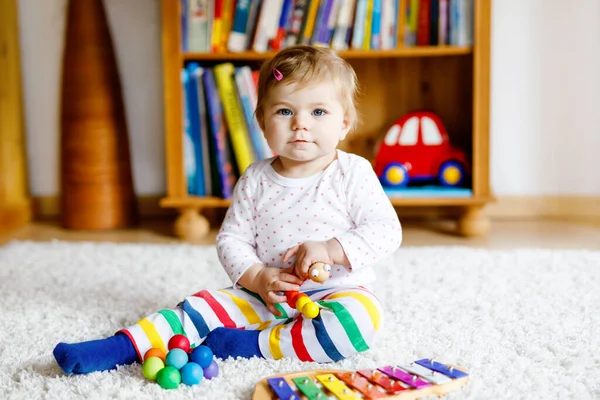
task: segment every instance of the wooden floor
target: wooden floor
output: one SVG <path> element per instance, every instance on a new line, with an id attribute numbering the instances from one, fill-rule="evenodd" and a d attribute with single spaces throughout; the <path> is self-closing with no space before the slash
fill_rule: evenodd
<path id="1" fill-rule="evenodd" d="M 500 249 L 524 247 L 586 249 L 600 250 L 600 221 L 566 221 L 565 220 L 492 220 L 492 230 L 486 237 L 465 239 L 448 233 L 452 228 L 451 223 L 430 223 L 403 221 L 404 237 L 403 246 L 449 246 L 453 245 Z M 136 229 L 98 232 L 72 231 L 61 229 L 57 221 L 37 221 L 12 232 L 0 236 L 0 244 L 15 240 L 46 241 L 54 240 L 71 241 L 169 243 L 176 243 L 180 241 L 173 236 L 171 231 L 172 221 L 168 219 L 145 220 Z M 205 240 L 197 244 L 214 244 L 217 231 L 213 230 Z"/>

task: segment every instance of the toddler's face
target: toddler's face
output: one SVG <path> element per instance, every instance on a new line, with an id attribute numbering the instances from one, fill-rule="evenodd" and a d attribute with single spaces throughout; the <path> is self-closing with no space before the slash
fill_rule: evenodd
<path id="1" fill-rule="evenodd" d="M 316 161 L 332 156 L 339 142 L 344 139 L 349 130 L 349 123 L 335 87 L 330 81 L 298 88 L 295 83 L 277 85 L 271 89 L 264 107 L 264 129 L 265 137 L 271 149 L 279 156 L 298 163 Z"/>

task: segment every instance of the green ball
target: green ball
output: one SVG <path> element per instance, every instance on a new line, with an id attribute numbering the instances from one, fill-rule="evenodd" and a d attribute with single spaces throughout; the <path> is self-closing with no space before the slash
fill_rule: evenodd
<path id="1" fill-rule="evenodd" d="M 166 366 L 158 372 L 156 378 L 159 385 L 164 389 L 173 389 L 178 387 L 181 382 L 181 375 L 179 371 L 174 367 L 170 366 Z"/>
<path id="2" fill-rule="evenodd" d="M 152 380 L 156 380 L 157 373 L 165 367 L 164 363 L 161 358 L 155 357 L 150 357 L 143 363 L 142 370 L 143 376 L 147 379 Z"/>

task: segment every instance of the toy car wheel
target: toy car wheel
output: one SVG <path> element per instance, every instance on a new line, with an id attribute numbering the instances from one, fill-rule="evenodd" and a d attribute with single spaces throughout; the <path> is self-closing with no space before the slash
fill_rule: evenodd
<path id="1" fill-rule="evenodd" d="M 408 171 L 404 165 L 400 163 L 389 163 L 384 169 L 382 175 L 382 183 L 385 185 L 395 187 L 402 187 L 407 185 L 409 180 Z"/>
<path id="2" fill-rule="evenodd" d="M 438 177 L 440 182 L 443 186 L 451 187 L 455 187 L 459 185 L 463 182 L 465 174 L 464 168 L 459 162 L 455 161 L 447 161 L 442 164 L 440 168 L 438 173 Z"/>

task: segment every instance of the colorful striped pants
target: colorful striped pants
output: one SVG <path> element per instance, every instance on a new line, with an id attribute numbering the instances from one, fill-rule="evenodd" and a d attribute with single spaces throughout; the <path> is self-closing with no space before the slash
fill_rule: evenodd
<path id="1" fill-rule="evenodd" d="M 381 304 L 372 292 L 362 287 L 343 287 L 306 291 L 307 295 L 320 306 L 320 317 L 309 319 L 283 302 L 275 307 L 282 312 L 282 316 L 274 316 L 266 307 L 260 296 L 244 289 L 205 290 L 188 297 L 174 309 L 165 309 L 153 314 L 122 330 L 132 341 L 141 359 L 148 349 L 155 347 L 166 350 L 169 339 L 176 334 L 186 334 L 193 348 L 202 343 L 212 330 L 219 327 L 259 330 L 259 347 L 264 358 L 280 359 L 284 357 L 296 358 L 302 361 L 329 362 L 343 359 L 359 352 L 364 352 L 372 346 L 383 323 L 383 312 Z"/>

